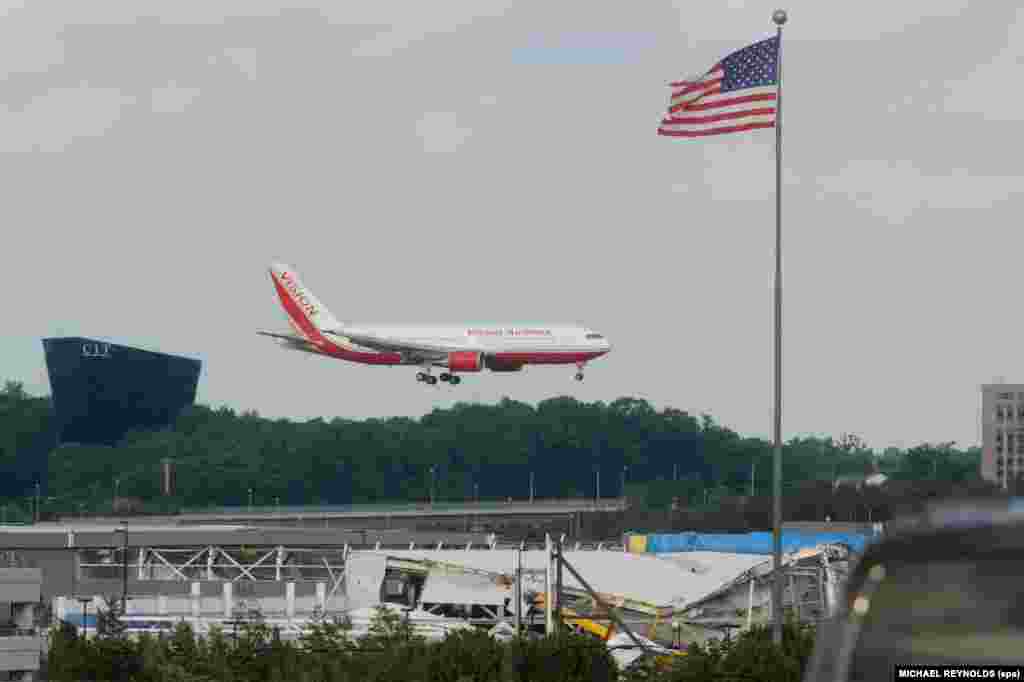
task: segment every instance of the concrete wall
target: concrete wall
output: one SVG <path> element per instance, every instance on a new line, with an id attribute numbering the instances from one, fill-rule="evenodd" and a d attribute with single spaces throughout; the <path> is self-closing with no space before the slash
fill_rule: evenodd
<path id="1" fill-rule="evenodd" d="M 26 566 L 41 570 L 41 578 L 40 595 L 43 600 L 47 600 L 59 594 L 73 594 L 76 588 L 77 569 L 76 571 L 77 553 L 66 549 L 32 549 L 18 551 L 18 555 Z"/>
<path id="2" fill-rule="evenodd" d="M 17 567 L 0 569 L 0 606 L 3 610 L 0 614 L 0 621 L 5 627 L 0 633 L 0 671 L 25 673 L 39 669 L 41 639 L 35 632 L 35 610 L 40 597 L 40 585 L 42 577 L 39 569 Z M 12 622 L 8 623 L 8 612 Z"/>
<path id="3" fill-rule="evenodd" d="M 0 572 L 0 601 L 8 603 L 37 603 L 40 598 L 41 573 L 39 569 L 29 568 L 2 568 Z"/>
<path id="4" fill-rule="evenodd" d="M 783 530 L 792 530 L 801 532 L 816 533 L 843 533 L 869 535 L 873 534 L 872 523 L 832 522 L 785 522 L 783 525 Z"/>
<path id="5" fill-rule="evenodd" d="M 0 671 L 38 671 L 40 658 L 40 638 L 36 636 L 12 636 L 8 637 L 0 637 Z"/>

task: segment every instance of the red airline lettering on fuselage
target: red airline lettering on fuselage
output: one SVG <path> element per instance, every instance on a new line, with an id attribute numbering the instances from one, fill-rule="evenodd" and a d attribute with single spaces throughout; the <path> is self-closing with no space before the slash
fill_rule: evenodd
<path id="1" fill-rule="evenodd" d="M 516 329 L 512 328 L 503 330 L 501 329 L 486 329 L 472 328 L 467 330 L 467 335 L 472 336 L 551 336 L 552 332 L 548 329 Z"/>
<path id="2" fill-rule="evenodd" d="M 305 294 L 291 278 L 287 272 L 284 272 L 280 275 L 285 287 L 292 295 L 295 300 L 309 316 L 313 316 L 317 314 L 317 309 L 312 303 L 308 301 Z"/>

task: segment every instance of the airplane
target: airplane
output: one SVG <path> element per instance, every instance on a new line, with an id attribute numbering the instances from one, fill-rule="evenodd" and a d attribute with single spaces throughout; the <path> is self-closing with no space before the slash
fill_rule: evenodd
<path id="1" fill-rule="evenodd" d="M 295 335 L 261 331 L 257 334 L 274 338 L 290 349 L 314 353 L 362 364 L 392 366 L 403 365 L 418 366 L 417 381 L 434 386 L 439 378 L 432 375 L 432 368 L 442 368 L 439 379 L 454 386 L 462 381 L 459 374 L 479 372 L 486 368 L 493 372 L 515 372 L 527 365 L 552 365 L 575 364 L 577 368 L 575 379 L 582 382 L 585 363 L 609 353 L 612 347 L 605 337 L 589 328 L 575 325 L 516 324 L 376 325 L 339 322 L 302 282 L 295 270 L 285 264 L 271 264 L 268 272 Z"/>

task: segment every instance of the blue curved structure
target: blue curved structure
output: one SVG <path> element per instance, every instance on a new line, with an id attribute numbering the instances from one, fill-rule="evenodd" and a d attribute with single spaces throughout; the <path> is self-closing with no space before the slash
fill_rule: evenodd
<path id="1" fill-rule="evenodd" d="M 769 532 L 754 532 L 743 534 L 709 534 L 691 532 L 676 534 L 647 534 L 646 539 L 646 553 L 671 553 L 703 551 L 739 554 L 771 555 L 773 551 L 773 534 Z M 849 533 L 818 533 L 795 531 L 784 531 L 782 535 L 782 552 L 789 553 L 824 544 L 846 544 L 853 552 L 861 553 L 872 538 L 871 536 Z"/>

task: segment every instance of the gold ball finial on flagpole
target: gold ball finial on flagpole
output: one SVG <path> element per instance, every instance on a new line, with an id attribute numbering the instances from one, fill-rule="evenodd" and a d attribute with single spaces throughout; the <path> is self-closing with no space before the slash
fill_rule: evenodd
<path id="1" fill-rule="evenodd" d="M 786 11 L 781 9 L 778 9 L 773 12 L 772 18 L 775 24 L 781 27 L 782 25 L 786 23 L 788 17 Z"/>

